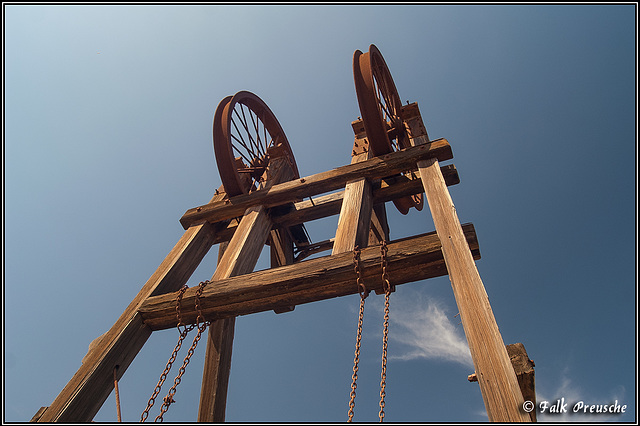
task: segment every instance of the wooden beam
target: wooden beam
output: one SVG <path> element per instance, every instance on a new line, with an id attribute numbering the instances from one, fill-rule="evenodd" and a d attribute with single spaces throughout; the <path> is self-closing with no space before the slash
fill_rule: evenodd
<path id="1" fill-rule="evenodd" d="M 282 215 L 271 215 L 271 219 L 275 228 L 287 227 L 338 214 L 340 210 L 345 190 L 294 203 L 294 209 Z M 373 188 L 373 203 L 378 204 L 391 201 L 395 198 L 424 192 L 420 178 L 412 180 L 399 175 L 391 185 L 384 185 L 379 188 Z M 441 170 L 448 186 L 455 185 L 460 182 L 457 171 L 453 164 L 441 166 Z M 233 220 L 225 230 L 218 233 L 216 239 L 216 243 L 229 240 L 235 231 L 237 223 Z"/>
<path id="2" fill-rule="evenodd" d="M 483 284 L 461 227 L 453 202 L 449 193 L 436 158 L 417 161 L 418 169 L 436 230 L 442 245 L 442 250 L 456 301 L 478 378 L 481 391 L 489 419 L 498 422 L 531 421 L 530 416 L 521 409 L 524 401 L 512 366 L 500 333 Z M 418 146 L 429 143 L 421 118 L 416 106 L 416 113 L 410 117 L 404 117 L 413 145 Z"/>
<path id="3" fill-rule="evenodd" d="M 353 254 L 349 252 L 312 259 L 303 262 L 216 281 L 206 287 L 201 298 L 202 313 L 210 320 L 271 310 L 284 306 L 290 306 L 358 293 L 353 266 Z M 439 240 L 435 232 L 394 241 L 388 244 L 388 268 L 391 284 L 395 285 L 445 275 L 446 270 Z M 155 331 L 176 326 L 175 309 L 175 293 L 147 299 L 139 311 L 146 325 Z M 364 279 L 368 288 L 373 291 L 383 289 L 380 277 L 380 250 L 378 246 L 362 249 L 361 258 Z M 196 287 L 186 290 L 181 303 L 184 323 L 195 322 L 196 316 L 193 310 Z M 468 245 L 476 259 L 480 257 L 474 228 L 470 223 L 463 226 Z"/>
<path id="4" fill-rule="evenodd" d="M 197 422 L 220 423 L 225 421 L 227 392 L 230 373 L 232 352 L 236 318 L 234 316 L 214 321 L 209 325 L 207 345 L 205 355 L 205 365 L 203 369 L 203 375 Z"/>
<path id="5" fill-rule="evenodd" d="M 353 250 L 357 246 L 364 249 L 368 244 L 373 204 L 372 197 L 372 187 L 371 182 L 366 178 L 362 177 L 346 183 L 333 247 L 332 254 L 337 254 Z M 351 164 L 362 162 L 372 158 L 371 150 L 367 149 L 363 152 L 352 156 Z"/>
<path id="6" fill-rule="evenodd" d="M 415 162 L 427 158 L 437 158 L 442 161 L 452 158 L 451 147 L 445 139 L 438 139 L 427 144 L 387 154 L 362 162 L 339 167 L 330 171 L 324 172 L 296 180 L 285 182 L 264 190 L 259 190 L 252 193 L 239 195 L 223 202 L 211 203 L 188 210 L 179 221 L 185 229 L 191 226 L 208 221 L 215 222 L 241 216 L 248 207 L 258 205 L 273 207 L 342 188 L 347 182 L 361 178 L 374 179 L 387 177 L 407 170 L 415 166 Z"/>
<path id="7" fill-rule="evenodd" d="M 514 343 L 506 346 L 507 352 L 513 365 L 522 394 L 525 401 L 531 401 L 534 407 L 537 407 L 535 388 L 535 373 L 534 369 L 535 365 L 533 361 L 529 358 L 523 343 Z M 536 411 L 534 408 L 529 414 L 532 422 L 537 422 Z"/>
<path id="8" fill-rule="evenodd" d="M 209 326 L 200 398 L 197 421 L 202 422 L 224 422 L 226 410 L 226 401 L 231 363 L 231 359 L 235 329 L 235 316 L 211 322 Z M 219 264 L 229 242 L 224 242 L 219 245 L 218 260 Z"/>
<path id="9" fill-rule="evenodd" d="M 235 323 L 235 315 L 225 318 L 212 321 L 208 334 L 208 339 L 198 415 L 198 422 L 223 422 L 225 418 L 227 389 L 230 372 Z M 216 281 L 235 276 L 246 274 L 253 271 L 264 246 L 271 231 L 271 222 L 266 209 L 262 206 L 250 206 L 245 212 L 232 238 L 221 250 L 217 267 L 210 281 Z M 268 190 L 274 184 L 294 178 L 294 174 L 286 157 L 271 152 L 271 156 L 269 166 L 266 172 L 263 188 Z"/>
<path id="10" fill-rule="evenodd" d="M 489 420 L 500 422 L 530 421 L 529 416 L 520 409 L 524 401 L 488 299 L 485 289 L 463 235 L 454 206 L 440 173 L 437 160 L 433 159 L 419 162 L 419 169 L 436 230 L 442 243 L 442 248 L 455 298 L 460 314 L 479 382 Z"/>

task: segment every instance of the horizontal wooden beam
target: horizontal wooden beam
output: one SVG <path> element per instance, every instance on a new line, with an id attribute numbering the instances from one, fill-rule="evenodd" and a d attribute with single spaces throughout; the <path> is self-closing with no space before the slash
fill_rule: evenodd
<path id="1" fill-rule="evenodd" d="M 439 139 L 426 144 L 397 151 L 362 162 L 343 166 L 329 171 L 275 185 L 270 188 L 236 196 L 221 202 L 214 202 L 188 210 L 179 221 L 186 230 L 191 226 L 207 222 L 215 222 L 231 219 L 242 215 L 247 208 L 257 205 L 262 205 L 266 207 L 273 207 L 342 188 L 351 180 L 362 178 L 373 179 L 385 178 L 409 170 L 415 169 L 416 162 L 424 159 L 433 158 L 443 161 L 453 158 L 451 147 L 445 139 Z"/>
<path id="2" fill-rule="evenodd" d="M 211 282 L 205 289 L 200 300 L 200 305 L 205 318 L 209 321 L 234 316 L 243 315 L 358 293 L 355 277 L 352 251 L 340 254 L 313 259 L 302 262 Z M 440 241 L 435 231 L 427 234 L 406 238 L 388 243 L 387 268 L 391 284 L 396 285 L 444 275 L 448 273 L 442 255 Z M 147 298 L 138 311 L 146 324 L 152 331 L 176 327 L 176 293 Z M 361 254 L 362 276 L 368 289 L 374 291 L 383 289 L 380 274 L 380 248 L 375 246 L 362 249 Z M 183 323 L 193 323 L 196 319 L 196 313 L 194 309 L 196 286 L 185 291 L 181 305 Z M 465 224 L 463 230 L 474 259 L 480 259 L 478 244 L 473 224 Z"/>
<path id="3" fill-rule="evenodd" d="M 279 228 L 288 227 L 338 214 L 340 210 L 345 190 L 294 203 L 294 208 L 289 212 L 279 215 L 272 215 L 271 219 L 274 227 Z M 420 178 L 410 179 L 404 176 L 398 176 L 386 180 L 382 186 L 373 189 L 373 202 L 376 204 L 390 201 L 396 198 L 423 192 L 423 187 Z M 447 186 L 457 185 L 460 181 L 456 168 L 453 164 L 441 166 L 441 170 Z M 227 228 L 217 233 L 215 244 L 230 240 L 237 226 L 237 221 L 231 221 Z"/>

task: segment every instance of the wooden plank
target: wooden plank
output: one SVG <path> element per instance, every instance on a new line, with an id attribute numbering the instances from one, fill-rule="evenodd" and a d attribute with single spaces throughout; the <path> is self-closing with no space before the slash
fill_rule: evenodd
<path id="1" fill-rule="evenodd" d="M 449 276 L 476 371 L 489 420 L 501 422 L 530 421 L 530 417 L 521 410 L 523 398 L 495 319 L 483 284 L 463 233 L 451 198 L 441 173 L 437 159 L 428 159 L 417 163 L 427 199 L 437 233 L 442 243 L 442 248 Z"/>
<path id="2" fill-rule="evenodd" d="M 363 177 L 346 183 L 335 238 L 332 253 L 333 255 L 349 251 L 353 251 L 356 246 L 363 248 L 368 245 L 369 234 L 373 204 L 372 199 L 372 189 L 371 182 L 366 178 Z M 371 150 L 365 150 L 364 152 L 352 156 L 351 164 L 365 161 L 372 158 Z"/>
<path id="3" fill-rule="evenodd" d="M 442 161 L 452 158 L 451 147 L 445 139 L 439 139 L 426 144 L 394 152 L 370 159 L 366 161 L 339 167 L 330 171 L 320 173 L 304 178 L 275 185 L 267 190 L 261 190 L 248 194 L 239 195 L 223 202 L 211 203 L 188 210 L 180 220 L 184 228 L 208 221 L 214 222 L 233 218 L 242 215 L 248 207 L 258 205 L 273 207 L 342 188 L 347 182 L 361 178 L 374 179 L 387 177 L 411 169 L 418 160 L 435 157 Z"/>
<path id="4" fill-rule="evenodd" d="M 215 226 L 205 223 L 188 229 L 180 239 L 108 332 L 104 334 L 97 345 L 90 349 L 81 366 L 38 421 L 43 422 L 90 422 L 114 388 L 113 369 L 117 364 L 119 378 L 122 376 L 152 332 L 142 321 L 138 313 L 139 306 L 150 296 L 175 291 L 185 284 L 212 245 L 217 231 L 227 225 L 222 223 Z"/>
<path id="5" fill-rule="evenodd" d="M 294 209 L 287 213 L 279 215 L 271 215 L 273 226 L 278 228 L 291 226 L 337 214 L 340 212 L 344 191 L 333 193 L 294 203 Z M 373 203 L 377 204 L 391 201 L 396 198 L 423 192 L 422 184 L 420 179 L 409 180 L 405 177 L 398 177 L 392 185 L 384 185 L 379 188 L 373 188 Z M 455 166 L 453 164 L 441 166 L 441 170 L 448 186 L 458 184 L 460 181 Z M 217 234 L 216 242 L 228 241 L 235 231 L 237 223 L 233 220 L 226 229 Z"/>
<path id="6" fill-rule="evenodd" d="M 280 306 L 290 306 L 358 293 L 353 266 L 353 254 L 348 252 L 335 255 L 312 259 L 303 262 L 216 281 L 205 288 L 201 301 L 203 312 L 209 320 L 272 310 Z M 439 240 L 435 232 L 394 241 L 388 244 L 388 268 L 391 284 L 395 285 L 445 275 L 446 270 Z M 175 326 L 175 294 L 149 298 L 139 310 L 147 325 L 154 330 L 166 329 Z M 361 259 L 363 278 L 372 291 L 383 289 L 380 277 L 380 247 L 370 247 L 362 250 Z M 186 291 L 181 302 L 184 323 L 194 322 L 197 315 L 193 312 L 195 288 Z M 475 257 L 480 257 L 474 228 L 470 223 L 463 227 L 469 246 Z"/>

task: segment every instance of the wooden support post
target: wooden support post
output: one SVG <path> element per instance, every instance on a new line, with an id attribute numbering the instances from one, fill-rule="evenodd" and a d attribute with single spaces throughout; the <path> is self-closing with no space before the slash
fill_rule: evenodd
<path id="1" fill-rule="evenodd" d="M 472 357 L 489 420 L 497 422 L 524 422 L 532 420 L 522 409 L 523 399 L 518 383 L 489 302 L 488 297 L 465 238 L 452 200 L 446 185 L 437 158 L 432 158 L 416 162 L 437 233 L 442 245 L 442 251 Z M 422 135 L 418 129 L 422 121 L 419 112 L 410 119 L 405 118 L 413 146 L 429 143 L 426 129 Z"/>
<path id="2" fill-rule="evenodd" d="M 223 319 L 212 321 L 209 327 L 202 381 L 198 417 L 198 422 L 223 422 L 225 417 L 226 399 L 231 362 L 235 324 L 235 316 Z M 229 242 L 223 242 L 219 245 L 218 260 L 218 266 Z"/>
<path id="3" fill-rule="evenodd" d="M 372 191 L 371 182 L 367 179 L 363 177 L 356 180 L 346 183 L 332 254 L 337 254 L 353 250 L 356 245 L 362 248 L 368 246 L 372 207 Z M 365 150 L 352 156 L 351 164 L 365 161 L 371 158 L 371 150 L 366 148 Z M 356 138 L 355 144 L 357 147 L 358 139 Z M 367 139 L 363 139 L 360 143 L 362 144 Z"/>
<path id="4" fill-rule="evenodd" d="M 227 393 L 230 374 L 232 352 L 236 317 L 231 317 L 213 321 L 209 327 L 207 344 L 200 399 L 197 421 L 202 422 L 217 423 L 224 422 L 225 418 Z"/>
<path id="5" fill-rule="evenodd" d="M 225 418 L 227 389 L 230 372 L 235 322 L 235 316 L 222 319 L 217 319 L 210 325 L 198 416 L 198 422 L 223 422 Z M 248 273 L 253 271 L 271 230 L 271 222 L 265 207 L 260 205 L 247 208 L 232 238 L 226 246 L 211 280 L 216 281 Z M 266 183 L 262 188 L 267 189 L 273 185 L 293 178 L 293 172 L 285 157 L 280 156 L 271 158 L 265 179 Z"/>

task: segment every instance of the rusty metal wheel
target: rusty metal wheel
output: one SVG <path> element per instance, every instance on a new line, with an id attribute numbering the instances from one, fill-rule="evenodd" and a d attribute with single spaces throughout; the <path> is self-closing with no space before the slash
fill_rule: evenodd
<path id="1" fill-rule="evenodd" d="M 361 116 L 369 144 L 374 156 L 379 156 L 411 146 L 401 117 L 402 104 L 390 72 L 382 55 L 376 46 L 372 44 L 366 53 L 356 50 L 353 57 L 353 69 L 356 92 Z M 423 206 L 423 200 L 422 193 L 394 200 L 394 204 L 402 214 L 407 214 L 411 207 L 421 210 Z"/>
<path id="2" fill-rule="evenodd" d="M 234 196 L 250 192 L 258 187 L 258 181 L 264 173 L 269 162 L 268 148 L 281 144 L 284 146 L 297 179 L 299 174 L 293 153 L 286 137 L 279 123 L 270 109 L 257 95 L 247 91 L 241 91 L 232 96 L 225 97 L 219 104 L 214 114 L 213 127 L 213 142 L 216 161 L 225 192 L 230 196 Z"/>

